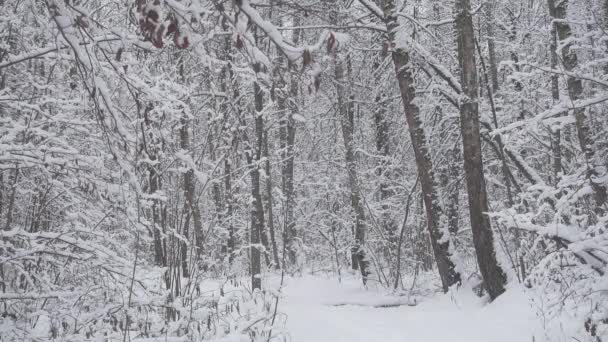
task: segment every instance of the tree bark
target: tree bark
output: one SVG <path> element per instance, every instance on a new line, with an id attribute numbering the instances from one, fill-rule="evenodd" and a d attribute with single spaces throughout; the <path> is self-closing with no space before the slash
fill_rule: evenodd
<path id="1" fill-rule="evenodd" d="M 499 89 L 497 62 L 495 47 L 494 26 L 494 20 L 495 0 L 486 0 L 485 5 L 485 22 L 484 24 L 487 37 L 487 44 L 489 61 L 490 77 L 492 90 L 495 94 Z"/>
<path id="2" fill-rule="evenodd" d="M 189 233 L 189 229 L 191 214 L 189 193 L 194 184 L 191 178 L 192 177 L 191 170 L 188 170 L 183 177 L 183 185 L 185 202 L 184 207 L 185 217 L 182 229 L 182 234 L 187 240 Z M 180 148 L 184 151 L 189 151 L 189 138 L 187 122 L 185 115 L 181 118 L 180 137 Z M 182 271 L 183 277 L 189 277 L 188 263 L 187 262 L 188 246 L 184 241 L 180 241 L 180 252 Z"/>
<path id="3" fill-rule="evenodd" d="M 235 228 L 232 220 L 233 210 L 232 185 L 232 160 L 229 154 L 224 160 L 224 168 L 223 172 L 224 186 L 224 204 L 225 208 L 224 221 L 227 225 L 228 233 L 228 238 L 226 242 L 226 250 L 230 265 L 234 258 L 234 254 L 236 246 Z M 231 42 L 231 37 L 224 37 L 223 57 L 228 63 L 222 70 L 220 76 L 220 89 L 224 94 L 228 94 L 230 85 L 234 75 L 232 67 Z M 231 145 L 230 154 L 234 149 L 235 138 L 230 134 L 226 140 L 226 144 Z M 225 115 L 229 112 L 229 106 L 225 100 L 220 107 L 221 112 Z M 229 26 L 225 17 L 222 21 L 222 26 L 223 30 L 228 30 Z M 238 91 L 235 91 L 233 99 L 238 99 Z"/>
<path id="4" fill-rule="evenodd" d="M 385 19 L 390 47 L 403 105 L 418 170 L 426 213 L 427 225 L 433 251 L 442 283 L 442 287 L 445 293 L 453 285 L 460 282 L 460 274 L 456 271 L 455 266 L 450 258 L 449 245 L 449 238 L 445 237 L 446 232 L 440 228 L 442 212 L 438 199 L 433 167 L 428 148 L 425 134 L 420 117 L 419 109 L 414 102 L 415 94 L 414 82 L 410 66 L 409 53 L 402 48 L 396 46 L 396 36 L 399 28 L 394 0 L 386 0 L 384 10 Z"/>
<path id="5" fill-rule="evenodd" d="M 381 223 L 384 229 L 387 233 L 390 245 L 394 246 L 397 241 L 396 233 L 397 229 L 396 222 L 391 218 L 390 211 L 390 206 L 387 202 L 393 195 L 393 191 L 390 190 L 390 151 L 389 122 L 387 116 L 386 97 L 382 90 L 375 97 L 376 107 L 374 111 L 375 135 L 376 151 L 381 157 L 380 163 L 376 170 L 376 174 L 380 180 L 379 193 L 382 206 Z M 383 74 L 379 69 L 384 58 L 384 54 L 380 54 L 375 64 L 373 72 L 379 75 Z M 378 81 L 375 86 L 381 87 Z"/>
<path id="6" fill-rule="evenodd" d="M 264 165 L 266 177 L 266 204 L 268 220 L 268 225 L 271 241 L 272 253 L 274 268 L 279 270 L 280 266 L 277 246 L 276 242 L 273 211 L 272 183 L 272 178 L 270 160 L 269 150 L 268 135 L 267 129 L 263 134 L 263 153 L 265 160 L 265 165 Z"/>
<path id="7" fill-rule="evenodd" d="M 556 186 L 558 184 L 562 167 L 561 135 L 561 129 L 558 127 L 552 131 L 552 142 L 551 140 L 552 147 L 553 169 L 553 182 Z M 552 22 L 551 28 L 550 51 L 550 57 L 551 69 L 556 70 L 558 65 L 557 44 L 557 31 L 556 24 Z M 559 103 L 560 98 L 559 89 L 559 75 L 555 73 L 551 75 L 551 91 L 554 105 L 555 104 Z M 549 5 L 550 10 L 553 11 L 554 6 Z"/>
<path id="8" fill-rule="evenodd" d="M 354 243 L 351 249 L 352 255 L 352 265 L 353 269 L 359 269 L 362 276 L 363 283 L 366 284 L 369 273 L 369 262 L 366 258 L 365 250 L 366 220 L 360 192 L 356 163 L 354 140 L 354 96 L 350 94 L 347 85 L 348 79 L 345 77 L 344 68 L 345 61 L 341 60 L 337 53 L 334 56 L 334 71 L 336 83 L 339 118 L 341 125 L 345 151 L 345 159 L 350 191 L 351 206 L 354 213 Z"/>
<path id="9" fill-rule="evenodd" d="M 338 111 L 345 150 L 345 160 L 349 186 L 351 206 L 354 213 L 354 242 L 351 248 L 352 266 L 354 270 L 359 269 L 361 273 L 363 284 L 366 284 L 370 273 L 369 268 L 369 262 L 366 257 L 365 245 L 366 225 L 366 219 L 360 192 L 356 161 L 354 141 L 354 96 L 350 91 L 352 85 L 350 81 L 351 75 L 350 56 L 346 55 L 344 58 L 334 47 L 333 53 L 334 69 L 334 76 L 336 87 Z M 339 23 L 338 12 L 333 9 L 330 14 L 332 23 L 336 24 Z"/>
<path id="10" fill-rule="evenodd" d="M 461 82 L 464 94 L 467 98 L 460 104 L 460 115 L 463 144 L 464 164 L 468 195 L 471 226 L 478 264 L 484 281 L 484 286 L 493 300 L 505 291 L 506 276 L 498 264 L 496 259 L 493 236 L 490 220 L 486 213 L 488 212 L 488 204 L 485 180 L 483 171 L 478 104 L 478 93 L 477 74 L 475 58 L 474 32 L 469 0 L 456 0 L 456 27 L 458 34 L 458 53 L 461 70 Z"/>
<path id="11" fill-rule="evenodd" d="M 598 175 L 597 171 L 594 165 L 595 159 L 595 153 L 593 144 L 590 140 L 590 129 L 585 108 L 574 109 L 575 124 L 580 147 L 585 158 L 587 171 L 586 175 L 594 194 L 597 210 L 602 210 L 601 208 L 608 200 L 607 190 L 605 186 L 596 182 L 595 179 Z M 560 41 L 564 41 L 568 39 L 572 36 L 571 28 L 566 19 L 568 4 L 568 0 L 563 0 L 556 3 L 555 0 L 547 0 L 549 9 L 550 15 L 559 21 L 554 22 L 558 37 Z M 573 72 L 578 65 L 578 61 L 576 53 L 570 47 L 571 43 L 567 42 L 561 49 L 562 63 L 566 71 Z M 583 89 L 582 80 L 578 78 L 569 76 L 567 79 L 567 87 L 570 98 L 574 101 L 579 100 L 583 98 Z"/>
<path id="12" fill-rule="evenodd" d="M 263 108 L 263 93 L 257 81 L 253 81 L 255 106 L 254 114 L 256 137 L 256 146 L 251 146 L 251 143 L 248 144 L 246 154 L 248 164 L 250 168 L 251 190 L 252 201 L 250 214 L 251 218 L 250 225 L 251 263 L 252 289 L 261 289 L 261 265 L 260 242 L 263 242 L 264 213 L 260 185 L 260 173 L 259 171 L 263 142 L 262 136 L 263 132 L 263 118 L 261 115 Z M 254 67 L 258 72 L 261 67 L 259 64 Z"/>
<path id="13" fill-rule="evenodd" d="M 161 235 L 160 212 L 162 209 L 162 204 L 156 199 L 152 199 L 152 216 L 153 234 L 155 257 L 155 265 L 164 267 L 167 266 L 167 261 L 165 247 L 163 243 L 165 234 Z M 159 182 L 160 184 L 159 176 L 154 166 L 149 166 L 149 194 L 154 195 L 160 189 Z M 157 159 L 154 157 L 150 156 L 151 161 Z"/>
<path id="14" fill-rule="evenodd" d="M 282 114 L 282 119 L 280 129 L 281 166 L 281 189 L 285 197 L 284 208 L 284 224 L 283 229 L 285 249 L 288 255 L 287 259 L 292 266 L 296 263 L 296 246 L 295 241 L 296 235 L 294 217 L 295 198 L 294 189 L 294 169 L 295 153 L 294 146 L 295 142 L 296 128 L 293 116 L 299 110 L 296 101 L 298 94 L 298 84 L 295 74 L 295 64 L 288 62 L 288 72 L 290 73 L 289 98 L 280 88 L 278 99 L 279 108 Z M 293 44 L 297 44 L 299 40 L 300 30 L 293 30 Z M 294 17 L 294 26 L 298 26 L 300 21 L 298 17 Z"/>

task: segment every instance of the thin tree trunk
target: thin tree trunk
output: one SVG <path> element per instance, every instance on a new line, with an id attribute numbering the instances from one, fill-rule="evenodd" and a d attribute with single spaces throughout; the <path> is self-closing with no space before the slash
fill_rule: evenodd
<path id="1" fill-rule="evenodd" d="M 155 257 L 155 265 L 166 267 L 167 263 L 164 245 L 164 236 L 161 236 L 160 228 L 162 230 L 159 212 L 163 209 L 159 207 L 162 206 L 157 199 L 153 199 L 152 210 L 152 217 L 153 233 Z M 154 195 L 160 189 L 159 184 L 159 177 L 154 167 L 155 166 L 149 166 L 149 194 Z M 151 156 L 150 159 L 155 160 L 156 158 Z"/>
<path id="2" fill-rule="evenodd" d="M 233 210 L 232 183 L 232 159 L 228 154 L 224 160 L 223 176 L 224 182 L 224 202 L 225 210 L 224 221 L 227 226 L 228 232 L 228 238 L 226 242 L 228 258 L 230 265 L 233 262 L 236 245 L 235 227 L 232 220 Z M 231 37 L 224 37 L 223 57 L 228 63 L 222 70 L 220 76 L 220 90 L 225 94 L 229 94 L 229 86 L 233 77 L 231 46 Z M 221 112 L 227 115 L 230 107 L 225 99 L 220 108 Z M 227 144 L 232 145 L 229 153 L 234 152 L 234 137 L 229 137 Z M 228 30 L 229 28 L 226 18 L 223 18 L 222 23 L 223 30 Z M 234 100 L 238 99 L 238 91 L 234 91 Z"/>
<path id="3" fill-rule="evenodd" d="M 361 196 L 357 171 L 354 141 L 354 96 L 349 92 L 352 88 L 350 83 L 351 75 L 350 56 L 342 57 L 334 47 L 333 51 L 334 69 L 334 77 L 336 85 L 338 112 L 341 125 L 344 146 L 345 148 L 345 161 L 349 185 L 351 205 L 354 215 L 354 242 L 351 248 L 352 264 L 352 269 L 359 269 L 361 273 L 363 284 L 366 284 L 370 273 L 369 266 L 369 261 L 366 257 L 365 245 L 366 225 L 366 219 Z M 332 9 L 331 14 L 331 21 L 335 24 L 339 24 L 338 11 Z"/>
<path id="4" fill-rule="evenodd" d="M 552 130 L 552 141 L 553 173 L 553 183 L 557 185 L 560 178 L 560 173 L 562 169 L 561 133 L 561 129 L 558 127 Z M 557 44 L 557 29 L 555 23 L 552 23 L 551 27 L 550 54 L 551 69 L 556 70 L 558 65 Z M 559 75 L 555 73 L 551 75 L 551 91 L 554 105 L 555 104 L 559 103 L 560 99 L 559 88 Z"/>
<path id="5" fill-rule="evenodd" d="M 224 184 L 226 207 L 226 219 L 228 226 L 228 233 L 227 250 L 229 261 L 229 263 L 232 263 L 236 246 L 236 241 L 235 230 L 234 225 L 232 221 L 233 210 L 232 187 L 232 181 L 231 177 L 232 173 L 231 168 L 231 161 L 229 157 L 224 160 Z"/>
<path id="6" fill-rule="evenodd" d="M 449 238 L 444 237 L 445 232 L 440 228 L 442 212 L 438 199 L 433 167 L 428 148 L 426 138 L 420 117 L 419 109 L 414 102 L 415 94 L 412 73 L 410 66 L 409 53 L 402 48 L 396 46 L 396 36 L 399 29 L 394 0 L 386 0 L 384 10 L 385 17 L 388 33 L 388 37 L 397 79 L 399 84 L 400 92 L 415 156 L 426 212 L 427 225 L 433 251 L 442 283 L 442 287 L 445 292 L 453 285 L 460 282 L 460 275 L 455 269 L 455 264 L 450 260 L 449 245 Z"/>
<path id="7" fill-rule="evenodd" d="M 348 94 L 347 79 L 344 72 L 344 61 L 336 54 L 334 60 L 334 70 L 337 89 L 337 96 L 339 119 L 341 123 L 343 139 L 345 148 L 345 156 L 346 168 L 349 182 L 351 205 L 354 212 L 354 243 L 351 249 L 353 260 L 353 269 L 359 269 L 361 273 L 364 285 L 369 274 L 369 262 L 366 258 L 365 249 L 366 219 L 359 189 L 358 176 L 356 166 L 356 162 L 354 140 L 354 96 Z"/>
<path id="8" fill-rule="evenodd" d="M 601 207 L 607 202 L 608 198 L 606 187 L 596 182 L 595 179 L 598 175 L 597 171 L 594 165 L 595 153 L 593 145 L 590 139 L 590 128 L 585 108 L 574 109 L 575 124 L 580 147 L 585 159 L 587 171 L 586 175 L 594 194 L 597 210 L 602 210 Z M 564 41 L 568 39 L 572 36 L 570 25 L 565 21 L 567 12 L 568 0 L 563 0 L 556 3 L 555 0 L 548 0 L 549 11 L 551 16 L 559 20 L 555 24 L 557 35 L 560 41 Z M 578 61 L 576 53 L 569 48 L 571 43 L 567 43 L 561 48 L 562 56 L 562 63 L 566 71 L 573 72 L 578 65 Z M 574 77 L 567 77 L 567 85 L 570 98 L 574 101 L 582 99 L 583 95 L 583 87 L 581 79 Z"/>
<path id="9" fill-rule="evenodd" d="M 251 245 L 251 265 L 252 289 L 261 289 L 261 267 L 260 242 L 263 242 L 264 213 L 260 185 L 260 174 L 259 170 L 263 143 L 262 135 L 264 130 L 263 119 L 261 115 L 263 108 L 263 93 L 257 81 L 253 83 L 254 91 L 255 109 L 254 114 L 256 137 L 256 146 L 254 147 L 249 144 L 246 154 L 248 163 L 250 167 L 251 191 L 252 200 L 251 207 L 251 231 L 250 235 Z M 258 63 L 254 67 L 258 72 L 261 67 Z"/>
<path id="10" fill-rule="evenodd" d="M 9 198 L 7 211 L 5 224 L 4 229 L 6 231 L 11 230 L 11 226 L 13 219 L 13 213 L 15 201 L 15 197 L 17 189 L 17 184 L 19 176 L 19 168 L 16 164 L 14 171 L 13 181 L 10 188 L 11 189 L 11 193 Z"/>
<path id="11" fill-rule="evenodd" d="M 461 103 L 460 110 L 461 129 L 462 133 L 465 174 L 468 193 L 470 218 L 478 264 L 484 281 L 484 285 L 493 300 L 505 291 L 506 276 L 498 264 L 496 259 L 493 236 L 490 220 L 486 213 L 488 212 L 488 202 L 482 160 L 479 116 L 478 107 L 478 94 L 477 73 L 475 59 L 475 51 L 474 32 L 469 0 L 456 0 L 456 23 L 458 34 L 458 53 L 461 66 L 461 81 L 464 94 L 468 98 Z"/>
<path id="12" fill-rule="evenodd" d="M 375 101 L 376 103 L 376 108 L 374 111 L 375 135 L 376 151 L 381 157 L 380 165 L 376 168 L 376 174 L 379 178 L 380 183 L 379 190 L 381 203 L 382 215 L 381 222 L 384 229 L 388 235 L 389 243 L 394 246 L 397 241 L 396 233 L 397 227 L 390 214 L 390 207 L 387 201 L 393 196 L 393 192 L 389 188 L 390 175 L 389 171 L 390 165 L 390 156 L 389 122 L 387 116 L 387 110 L 385 102 L 386 97 L 382 91 L 376 95 Z M 385 54 L 381 54 L 373 70 L 378 76 L 382 74 L 379 69 Z M 375 86 L 380 87 L 379 80 Z"/>
<path id="13" fill-rule="evenodd" d="M 294 148 L 296 129 L 293 115 L 297 113 L 298 109 L 296 102 L 298 94 L 298 84 L 295 74 L 295 65 L 289 62 L 288 67 L 290 73 L 289 98 L 284 94 L 283 89 L 280 89 L 278 100 L 279 108 L 282 113 L 282 120 L 280 128 L 280 139 L 281 157 L 282 161 L 281 166 L 281 186 L 282 192 L 285 197 L 284 210 L 284 228 L 283 226 L 285 248 L 288 255 L 287 259 L 292 266 L 296 263 L 296 246 L 295 241 L 296 235 L 294 217 L 295 198 L 294 189 L 294 172 L 295 150 Z M 292 39 L 296 45 L 299 42 L 300 30 L 294 30 Z M 298 26 L 300 21 L 298 17 L 294 17 L 294 26 Z"/>
<path id="14" fill-rule="evenodd" d="M 264 169 L 265 167 L 266 181 L 266 202 L 268 221 L 268 225 L 271 241 L 273 261 L 275 269 L 279 269 L 280 267 L 278 252 L 275 235 L 274 219 L 273 212 L 272 180 L 269 150 L 268 137 L 268 131 L 263 132 L 263 147 L 265 162 Z"/>
<path id="15" fill-rule="evenodd" d="M 461 182 L 461 174 L 462 170 L 459 164 L 461 163 L 462 158 L 459 146 L 457 144 L 448 151 L 448 163 L 447 170 L 444 170 L 446 177 L 446 182 L 444 183 L 444 187 L 447 193 L 447 211 L 446 209 L 448 224 L 448 231 L 452 234 L 457 234 L 459 230 L 459 212 L 460 202 L 459 198 Z"/>
<path id="16" fill-rule="evenodd" d="M 495 0 L 486 0 L 485 5 L 485 29 L 487 36 L 487 44 L 489 61 L 490 77 L 492 89 L 493 93 L 496 93 L 499 89 L 497 65 L 496 53 L 495 48 L 494 25 L 494 16 Z"/>
<path id="17" fill-rule="evenodd" d="M 504 146 L 501 135 L 497 133 L 494 139 L 498 146 L 497 154 L 501 162 L 501 168 L 505 185 L 507 192 L 507 203 L 508 207 L 512 207 L 514 203 L 509 174 L 510 174 L 505 155 Z M 492 118 L 495 130 L 499 128 L 497 116 L 497 110 L 495 104 L 494 97 L 496 90 L 490 88 L 487 69 L 484 62 L 480 47 L 475 39 L 475 43 L 482 67 L 483 75 L 483 79 L 486 87 L 491 110 Z M 493 74 L 495 71 L 490 70 Z"/>
<path id="18" fill-rule="evenodd" d="M 184 175 L 183 182 L 185 203 L 184 204 L 185 219 L 183 225 L 183 229 L 182 233 L 187 239 L 189 234 L 189 229 L 191 214 L 190 199 L 190 191 L 194 184 L 192 179 L 192 170 L 188 170 Z M 184 114 L 181 119 L 180 136 L 180 148 L 184 151 L 189 151 L 189 138 L 187 121 Z M 184 277 L 189 277 L 187 258 L 187 244 L 183 241 L 180 242 L 182 272 Z"/>

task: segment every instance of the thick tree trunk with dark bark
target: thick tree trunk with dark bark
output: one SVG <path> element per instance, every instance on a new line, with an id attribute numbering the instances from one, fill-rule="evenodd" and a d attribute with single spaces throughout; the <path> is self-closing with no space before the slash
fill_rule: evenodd
<path id="1" fill-rule="evenodd" d="M 460 115 L 463 144 L 465 175 L 468 193 L 470 218 L 478 264 L 484 281 L 484 286 L 493 300 L 504 292 L 506 277 L 496 260 L 493 235 L 490 220 L 486 213 L 488 212 L 488 203 L 485 180 L 483 170 L 478 103 L 478 92 L 477 73 L 475 59 L 475 46 L 474 33 L 469 0 L 456 0 L 456 23 L 458 34 L 458 52 L 461 69 L 461 80 L 463 92 L 466 97 L 460 105 Z"/>
<path id="2" fill-rule="evenodd" d="M 426 212 L 427 225 L 434 254 L 442 284 L 443 290 L 447 292 L 449 287 L 460 282 L 460 274 L 456 272 L 454 264 L 450 258 L 449 245 L 449 239 L 443 235 L 448 233 L 440 227 L 442 211 L 439 205 L 433 167 L 428 148 L 426 138 L 420 117 L 419 109 L 414 102 L 415 92 L 408 51 L 396 46 L 396 36 L 398 28 L 395 0 L 386 0 L 384 10 L 389 42 L 407 123 L 414 152 L 422 190 L 424 204 Z"/>

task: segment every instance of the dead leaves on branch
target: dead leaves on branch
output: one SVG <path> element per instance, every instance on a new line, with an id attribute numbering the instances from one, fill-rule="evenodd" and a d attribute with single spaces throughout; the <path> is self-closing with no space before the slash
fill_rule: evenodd
<path id="1" fill-rule="evenodd" d="M 331 32 L 327 41 L 327 53 L 330 54 L 336 51 L 338 44 L 334 33 L 332 32 Z"/>
<path id="2" fill-rule="evenodd" d="M 146 40 L 151 42 L 156 47 L 161 49 L 164 45 L 164 39 L 172 35 L 175 46 L 181 49 L 189 48 L 190 43 L 190 39 L 188 34 L 181 28 L 179 23 L 174 14 L 170 13 L 163 18 L 162 8 L 159 0 L 149 3 L 145 0 L 137 0 L 137 11 L 140 30 Z"/>
<path id="3" fill-rule="evenodd" d="M 190 38 L 181 27 L 180 22 L 176 17 L 175 13 L 164 14 L 162 0 L 136 0 L 136 10 L 139 28 L 145 40 L 149 41 L 157 48 L 163 48 L 167 37 L 172 37 L 175 46 L 181 49 L 189 48 L 190 42 Z M 318 48 L 311 47 L 307 47 L 301 50 L 302 71 L 309 94 L 318 91 L 320 87 L 323 68 L 315 59 L 314 51 Z M 342 39 L 339 39 L 340 33 L 330 32 L 327 37 L 325 44 L 328 55 L 335 55 L 337 52 Z M 233 41 L 235 49 L 242 50 L 248 50 L 245 44 L 255 44 L 250 42 L 244 37 L 242 33 L 235 32 Z M 239 25 L 238 21 L 246 16 L 239 16 L 238 12 L 235 15 L 235 20 L 234 25 Z M 247 30 L 255 25 L 250 26 L 248 22 L 244 27 Z M 279 43 L 277 48 L 282 49 Z M 224 8 L 220 6 L 220 11 Z M 116 59 L 120 59 L 119 54 Z M 256 60 L 254 64 L 260 61 Z"/>

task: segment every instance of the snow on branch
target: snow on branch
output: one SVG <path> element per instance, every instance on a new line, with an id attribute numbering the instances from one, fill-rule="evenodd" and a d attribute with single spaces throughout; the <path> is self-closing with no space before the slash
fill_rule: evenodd
<path id="1" fill-rule="evenodd" d="M 602 103 L 608 101 L 608 96 L 606 94 L 589 99 L 573 101 L 564 101 L 545 111 L 528 120 L 520 120 L 501 128 L 493 130 L 490 134 L 493 136 L 506 133 L 520 127 L 527 126 L 532 123 L 536 125 L 544 120 L 549 119 L 567 112 L 571 110 L 584 108 Z"/>
<path id="2" fill-rule="evenodd" d="M 282 36 L 278 29 L 274 25 L 268 21 L 264 20 L 261 16 L 255 9 L 251 7 L 248 0 L 242 0 L 238 1 L 235 1 L 241 13 L 243 13 L 249 20 L 253 24 L 264 32 L 275 45 L 290 61 L 294 62 L 313 52 L 323 47 L 325 42 L 330 36 L 329 31 L 325 30 L 319 35 L 319 39 L 315 44 L 304 47 L 295 46 L 291 43 L 286 41 Z M 246 27 L 240 26 L 240 31 Z M 237 24 L 237 30 L 239 27 Z"/>
<path id="3" fill-rule="evenodd" d="M 359 0 L 360 3 L 365 7 L 376 17 L 384 21 L 384 14 L 381 8 L 374 3 L 374 2 L 367 0 Z"/>

